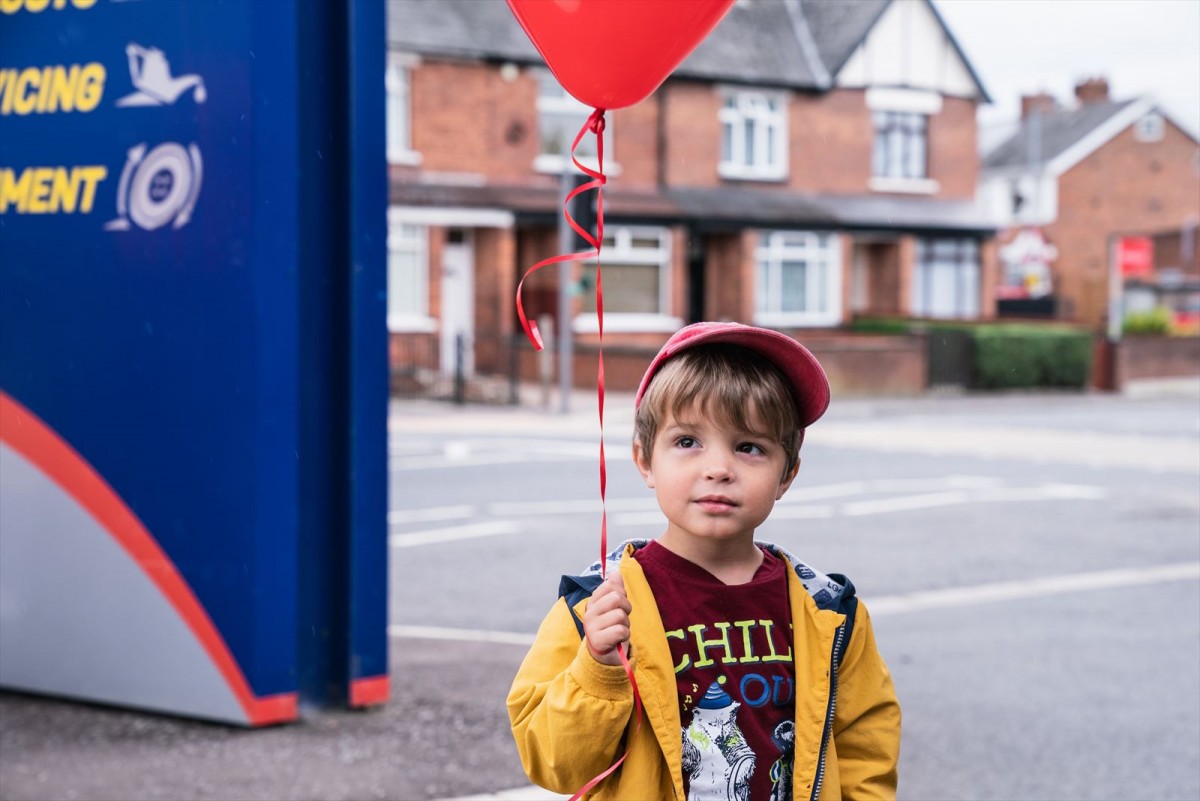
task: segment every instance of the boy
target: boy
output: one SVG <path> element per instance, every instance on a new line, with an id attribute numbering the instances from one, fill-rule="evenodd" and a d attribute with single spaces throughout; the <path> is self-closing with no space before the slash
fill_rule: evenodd
<path id="1" fill-rule="evenodd" d="M 796 477 L 804 429 L 823 414 L 829 402 L 829 382 L 815 357 L 791 338 L 773 331 L 732 323 L 698 323 L 674 333 L 649 366 L 635 399 L 634 462 L 666 516 L 666 529 L 656 541 L 627 543 L 608 557 L 607 578 L 601 583 L 599 562 L 582 576 L 567 577 L 513 683 L 507 705 L 522 763 L 533 782 L 557 792 L 575 792 L 628 752 L 620 767 L 596 786 L 590 798 L 656 801 L 660 799 L 894 799 L 901 716 L 888 670 L 876 650 L 870 620 L 845 576 L 819 574 L 776 546 L 756 543 L 753 534 Z M 636 725 L 631 685 L 616 649 L 627 653 L 644 704 L 645 722 Z"/>

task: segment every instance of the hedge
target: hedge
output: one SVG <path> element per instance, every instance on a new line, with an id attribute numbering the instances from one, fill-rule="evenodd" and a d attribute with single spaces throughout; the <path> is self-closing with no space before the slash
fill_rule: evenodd
<path id="1" fill-rule="evenodd" d="M 973 348 L 971 387 L 978 389 L 1005 389 L 1039 387 L 1086 388 L 1091 373 L 1093 349 L 1092 333 L 1086 329 L 1057 324 L 1005 323 L 966 324 L 955 321 L 926 321 L 891 318 L 857 319 L 850 327 L 858 333 L 895 334 L 951 330 L 964 332 L 971 337 Z"/>
<path id="2" fill-rule="evenodd" d="M 971 383 L 975 388 L 990 389 L 1041 387 L 1067 387 L 1082 388 L 1087 385 L 1092 365 L 1093 342 L 1090 332 L 1058 327 L 1046 327 L 1022 325 L 986 325 L 970 329 L 974 343 L 974 360 Z"/>

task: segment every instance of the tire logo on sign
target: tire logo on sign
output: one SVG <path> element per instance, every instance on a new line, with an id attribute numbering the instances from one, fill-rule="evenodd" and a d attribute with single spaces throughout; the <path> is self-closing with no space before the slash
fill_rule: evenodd
<path id="1" fill-rule="evenodd" d="M 142 143 L 130 149 L 120 180 L 117 193 L 117 217 L 104 225 L 105 230 L 129 230 L 132 223 L 146 230 L 155 230 L 171 222 L 173 229 L 179 229 L 189 222 L 200 191 L 202 179 L 202 160 L 200 151 L 194 142 L 185 149 L 180 143 L 168 142 L 159 145 L 148 152 L 146 144 Z"/>

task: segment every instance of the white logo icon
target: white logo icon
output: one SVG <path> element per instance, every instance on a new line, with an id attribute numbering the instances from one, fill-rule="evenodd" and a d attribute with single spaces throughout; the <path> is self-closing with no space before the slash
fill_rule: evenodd
<path id="1" fill-rule="evenodd" d="M 145 142 L 130 149 L 119 183 L 117 195 L 117 218 L 105 224 L 105 230 L 129 230 L 131 221 L 146 230 L 155 230 L 171 221 L 173 229 L 179 229 L 189 222 L 200 191 L 202 176 L 202 162 L 200 150 L 194 142 L 185 149 L 180 143 L 168 142 L 159 145 L 147 153 Z"/>
<path id="2" fill-rule="evenodd" d="M 196 74 L 172 77 L 169 64 L 162 50 L 154 47 L 145 48 L 131 41 L 126 47 L 132 85 L 138 90 L 117 100 L 117 107 L 171 105 L 188 89 L 193 89 L 193 97 L 196 103 L 204 103 L 207 97 L 203 79 Z"/>

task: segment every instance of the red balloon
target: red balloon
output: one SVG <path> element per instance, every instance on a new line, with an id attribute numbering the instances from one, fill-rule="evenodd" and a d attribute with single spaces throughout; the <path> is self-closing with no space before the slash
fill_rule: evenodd
<path id="1" fill-rule="evenodd" d="M 630 106 L 650 95 L 720 21 L 734 0 L 507 0 L 509 7 L 563 88 L 578 100 L 591 107 L 608 110 Z"/>

